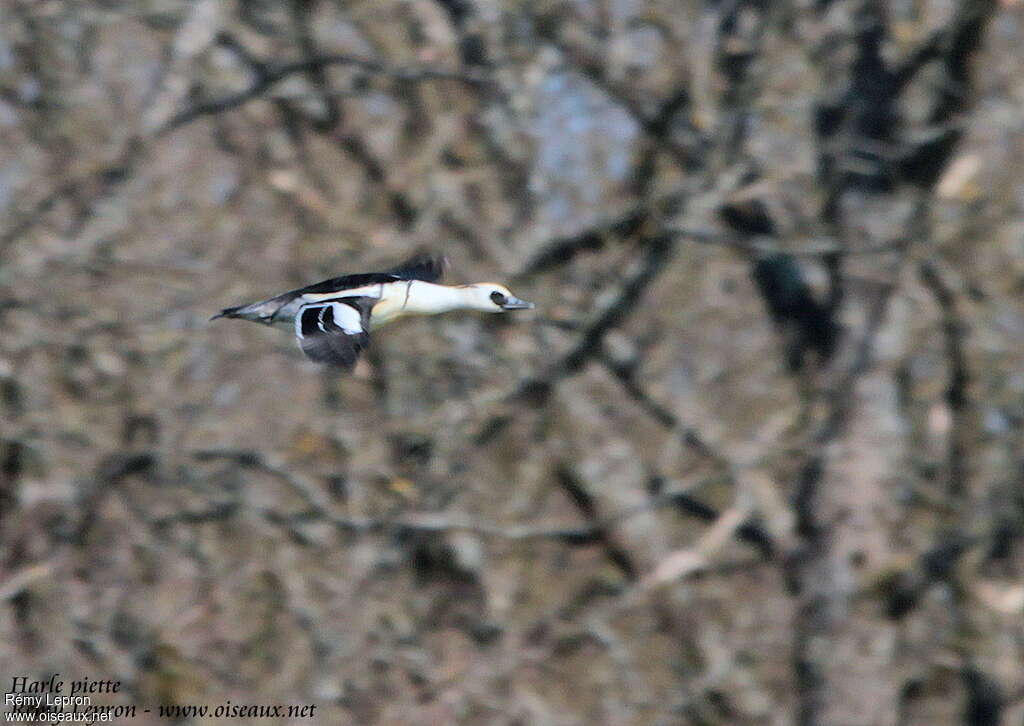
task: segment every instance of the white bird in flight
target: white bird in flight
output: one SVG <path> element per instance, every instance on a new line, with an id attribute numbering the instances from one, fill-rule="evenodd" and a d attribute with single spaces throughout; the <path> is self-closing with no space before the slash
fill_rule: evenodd
<path id="1" fill-rule="evenodd" d="M 275 326 L 293 327 L 302 351 L 311 360 L 352 370 L 362 350 L 368 346 L 372 330 L 407 315 L 429 315 L 464 309 L 492 313 L 534 308 L 534 304 L 517 298 L 504 286 L 493 282 L 456 286 L 438 285 L 446 263 L 442 257 L 420 254 L 385 272 L 354 274 L 330 279 L 251 304 L 226 308 L 212 318 L 238 318 Z"/>

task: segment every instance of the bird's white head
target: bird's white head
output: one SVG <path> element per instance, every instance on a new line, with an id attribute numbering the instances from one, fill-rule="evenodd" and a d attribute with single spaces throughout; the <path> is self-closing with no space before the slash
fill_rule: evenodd
<path id="1" fill-rule="evenodd" d="M 472 285 L 468 285 L 463 288 L 463 296 L 467 307 L 478 311 L 495 313 L 515 310 L 532 309 L 536 306 L 532 303 L 522 300 L 514 296 L 507 287 L 496 283 L 478 283 Z"/>

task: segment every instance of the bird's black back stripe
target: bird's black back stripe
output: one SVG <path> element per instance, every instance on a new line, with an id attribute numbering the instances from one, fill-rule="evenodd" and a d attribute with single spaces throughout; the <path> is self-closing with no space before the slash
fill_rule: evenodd
<path id="1" fill-rule="evenodd" d="M 344 276 L 330 279 L 297 290 L 288 294 L 297 295 L 312 293 L 343 292 L 348 289 L 352 289 L 374 284 L 385 284 L 401 279 L 391 273 L 365 273 Z"/>
<path id="2" fill-rule="evenodd" d="M 393 268 L 383 272 L 354 274 L 328 279 L 288 293 L 293 296 L 311 293 L 342 292 L 346 290 L 376 284 L 383 284 L 405 280 L 419 280 L 429 282 L 436 282 L 442 278 L 445 266 L 444 257 L 426 253 L 419 253 Z"/>

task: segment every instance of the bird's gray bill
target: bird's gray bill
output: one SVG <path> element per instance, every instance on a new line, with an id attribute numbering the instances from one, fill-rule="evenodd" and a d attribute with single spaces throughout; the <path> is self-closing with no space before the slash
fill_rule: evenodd
<path id="1" fill-rule="evenodd" d="M 501 307 L 505 310 L 534 309 L 536 304 L 526 301 L 513 297 L 509 297 Z"/>

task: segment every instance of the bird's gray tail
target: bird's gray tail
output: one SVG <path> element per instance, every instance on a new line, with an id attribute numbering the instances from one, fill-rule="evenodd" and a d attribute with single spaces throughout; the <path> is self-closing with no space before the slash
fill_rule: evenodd
<path id="1" fill-rule="evenodd" d="M 275 314 L 283 304 L 279 298 L 272 299 L 246 305 L 225 308 L 211 318 L 210 320 L 221 318 L 238 318 L 266 324 L 270 324 Z"/>
<path id="2" fill-rule="evenodd" d="M 220 318 L 229 318 L 240 317 L 238 313 L 245 306 L 238 306 L 234 307 L 229 307 L 222 310 L 210 318 L 211 321 Z"/>

